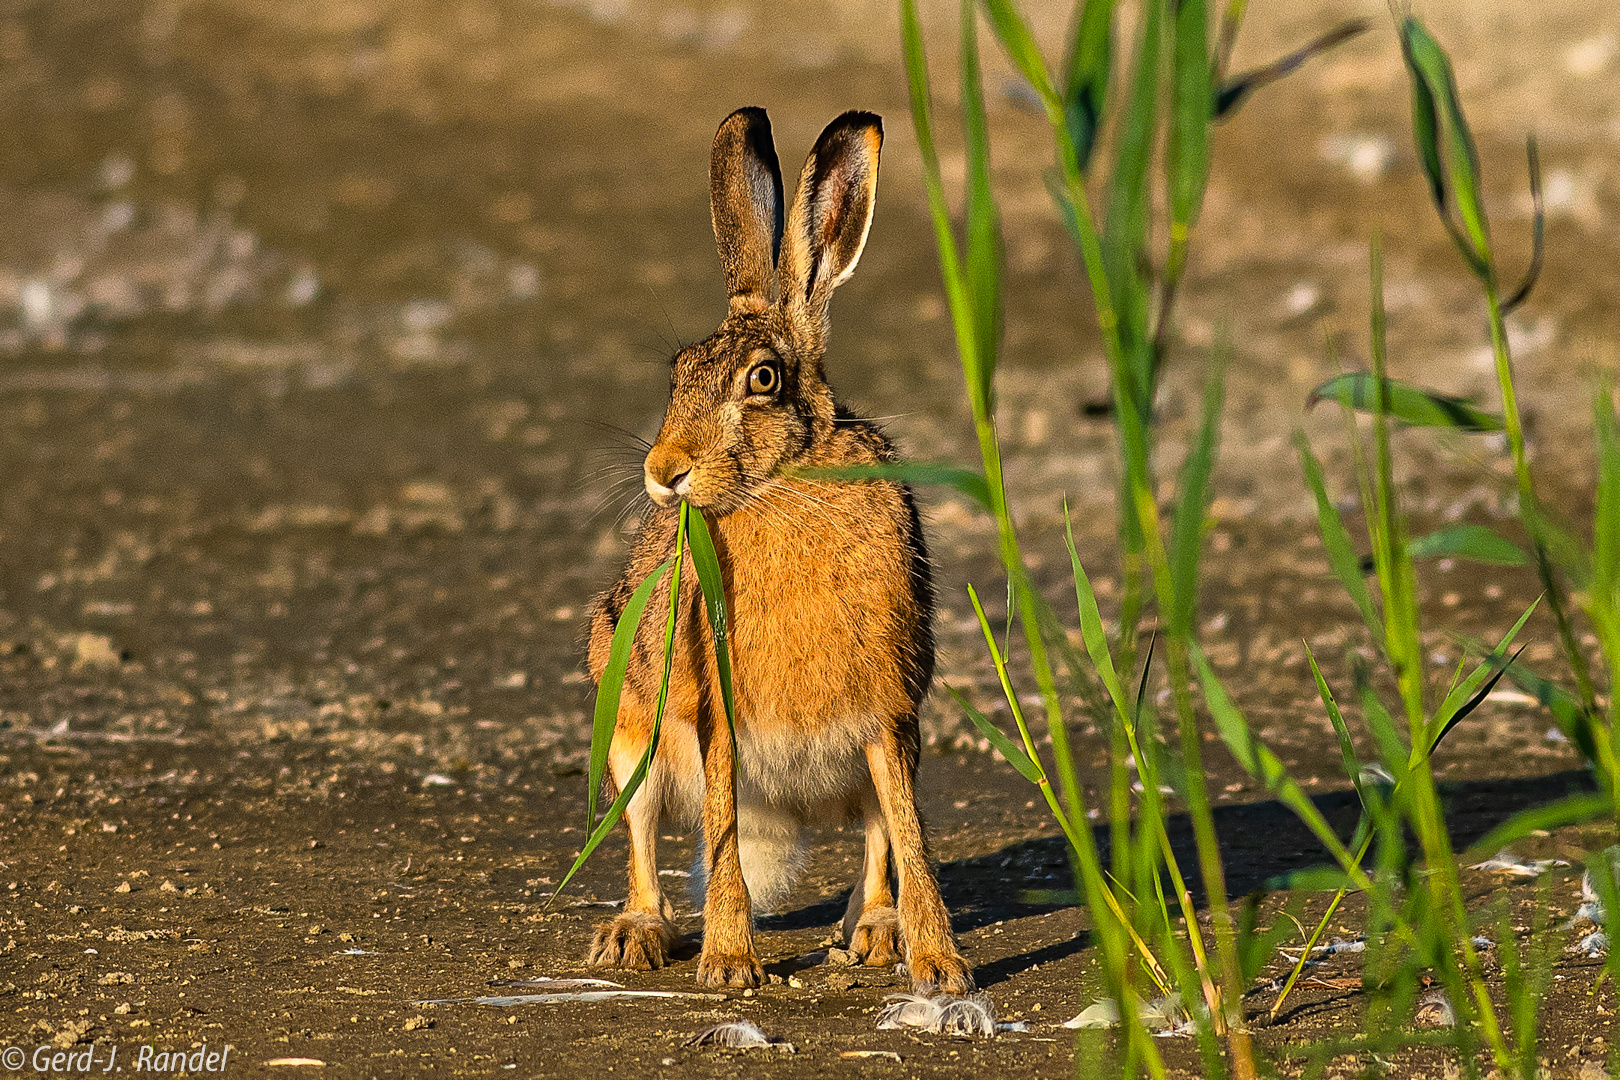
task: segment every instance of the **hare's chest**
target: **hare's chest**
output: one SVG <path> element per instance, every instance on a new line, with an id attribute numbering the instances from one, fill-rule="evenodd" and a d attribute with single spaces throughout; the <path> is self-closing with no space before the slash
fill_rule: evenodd
<path id="1" fill-rule="evenodd" d="M 735 531 L 727 540 L 731 638 L 736 688 L 745 723 L 774 723 L 802 729 L 838 716 L 867 715 L 899 686 L 906 627 L 914 600 L 908 581 L 897 567 L 905 557 L 902 538 L 851 523 L 839 528 L 813 518 L 800 524 Z"/>

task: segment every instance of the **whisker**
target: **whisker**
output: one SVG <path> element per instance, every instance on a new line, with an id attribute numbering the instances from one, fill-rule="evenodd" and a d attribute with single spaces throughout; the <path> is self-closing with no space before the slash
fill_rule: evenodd
<path id="1" fill-rule="evenodd" d="M 592 426 L 623 438 L 645 450 L 651 450 L 653 444 L 643 436 L 622 426 L 599 420 L 593 420 L 586 421 Z"/>

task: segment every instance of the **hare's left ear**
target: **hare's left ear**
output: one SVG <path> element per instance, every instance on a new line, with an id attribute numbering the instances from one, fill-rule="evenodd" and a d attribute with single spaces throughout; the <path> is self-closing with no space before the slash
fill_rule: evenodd
<path id="1" fill-rule="evenodd" d="M 778 271 L 782 304 L 798 308 L 813 319 L 823 319 L 833 290 L 851 275 L 863 250 L 873 213 L 882 136 L 881 118 L 873 113 L 852 111 L 835 118 L 822 132 L 804 167 L 786 230 Z"/>
<path id="2" fill-rule="evenodd" d="M 746 107 L 728 116 L 717 132 L 711 155 L 711 216 L 732 311 L 764 309 L 768 305 L 783 231 L 783 185 L 766 110 Z"/>

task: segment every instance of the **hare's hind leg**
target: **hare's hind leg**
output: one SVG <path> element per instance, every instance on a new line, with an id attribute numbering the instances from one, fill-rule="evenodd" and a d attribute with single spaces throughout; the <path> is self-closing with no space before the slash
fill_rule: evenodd
<path id="1" fill-rule="evenodd" d="M 635 970 L 651 970 L 665 967 L 678 937 L 670 903 L 663 895 L 657 871 L 656 846 L 661 808 L 661 791 L 651 775 L 628 803 L 623 817 L 629 833 L 629 895 L 621 914 L 596 926 L 588 961 L 593 965 Z M 626 784 L 645 746 L 631 756 L 616 745 L 610 759 L 616 785 Z"/>
<path id="2" fill-rule="evenodd" d="M 916 810 L 914 781 L 917 761 L 916 718 L 909 717 L 886 729 L 866 750 L 868 764 L 896 858 L 899 883 L 899 917 L 905 945 L 907 967 L 915 989 L 920 992 L 939 991 L 956 994 L 970 993 L 975 987 L 970 968 L 955 945 L 949 921 L 928 856 L 919 815 Z M 909 723 L 909 733 L 900 730 Z"/>
<path id="3" fill-rule="evenodd" d="M 865 852 L 862 872 L 855 884 L 843 924 L 843 935 L 846 946 L 868 966 L 885 967 L 894 965 L 902 959 L 903 949 L 899 918 L 890 884 L 889 866 L 890 842 L 881 807 L 874 791 L 868 792 L 865 809 Z"/>

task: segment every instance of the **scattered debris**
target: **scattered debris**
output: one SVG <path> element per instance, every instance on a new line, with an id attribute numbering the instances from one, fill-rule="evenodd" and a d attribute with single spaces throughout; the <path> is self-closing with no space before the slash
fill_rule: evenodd
<path id="1" fill-rule="evenodd" d="M 1398 151 L 1394 140 L 1383 133 L 1335 133 L 1322 138 L 1318 147 L 1321 157 L 1329 163 L 1340 166 L 1364 184 L 1371 184 L 1383 178 L 1396 159 Z"/>
<path id="2" fill-rule="evenodd" d="M 903 1062 L 901 1055 L 893 1051 L 861 1049 L 841 1052 L 840 1057 L 844 1059 L 882 1059 L 889 1060 L 899 1063 Z"/>
<path id="3" fill-rule="evenodd" d="M 768 1036 L 756 1025 L 747 1021 L 734 1021 L 717 1025 L 696 1033 L 681 1044 L 688 1047 L 713 1046 L 739 1049 L 768 1048 L 791 1054 L 797 1052 L 796 1047 L 790 1042 Z"/>
<path id="4" fill-rule="evenodd" d="M 988 995 L 980 994 L 967 997 L 957 997 L 946 994 L 933 996 L 911 993 L 889 995 L 879 1016 L 877 1026 L 880 1030 L 912 1027 L 940 1034 L 991 1038 L 998 1032 L 993 1002 Z"/>
<path id="5" fill-rule="evenodd" d="M 1534 878 L 1557 866 L 1569 866 L 1568 861 L 1559 859 L 1525 860 L 1518 857 L 1509 848 L 1503 848 L 1495 856 L 1480 863 L 1471 865 L 1469 869 L 1497 872 L 1513 877 Z"/>
<path id="6" fill-rule="evenodd" d="M 551 991 L 574 990 L 588 987 L 609 988 L 617 989 L 622 988 L 622 984 L 600 979 L 588 978 L 557 978 L 538 976 L 533 978 L 520 980 L 512 979 L 491 980 L 485 984 L 490 987 L 519 988 L 541 988 Z"/>
<path id="7" fill-rule="evenodd" d="M 1457 1024 L 1455 1010 L 1444 991 L 1437 989 L 1427 993 L 1419 999 L 1414 1018 L 1416 1023 L 1423 1026 L 1438 1027 L 1453 1027 Z"/>
<path id="8" fill-rule="evenodd" d="M 325 1067 L 326 1063 L 320 1059 L 304 1057 L 282 1057 L 268 1060 L 264 1064 L 269 1067 Z"/>
<path id="9" fill-rule="evenodd" d="M 455 782 L 453 779 L 440 773 L 431 773 L 423 777 L 421 783 L 421 787 L 454 786 Z"/>
<path id="10" fill-rule="evenodd" d="M 1329 943 L 1313 947 L 1310 954 L 1313 960 L 1342 953 L 1357 953 L 1365 951 L 1366 943 L 1364 935 L 1350 939 L 1333 937 Z M 1277 951 L 1286 956 L 1290 950 L 1284 948 Z"/>
<path id="11" fill-rule="evenodd" d="M 673 991 L 616 989 L 594 990 L 518 995 L 505 995 L 442 999 L 427 999 L 411 1002 L 416 1005 L 472 1004 L 496 1007 L 507 1007 L 534 1004 L 583 1003 L 644 998 L 683 998 L 718 1001 L 726 1000 L 726 995 Z"/>
<path id="12" fill-rule="evenodd" d="M 828 964 L 835 967 L 842 967 L 859 966 L 861 962 L 859 956 L 853 952 L 842 948 L 832 948 L 827 950 L 826 957 Z"/>
<path id="13" fill-rule="evenodd" d="M 1599 957 L 1606 956 L 1609 950 L 1609 940 L 1607 934 L 1602 931 L 1595 931 L 1570 947 L 1565 951 L 1588 957 Z"/>
<path id="14" fill-rule="evenodd" d="M 434 1026 L 434 1021 L 422 1015 L 419 1014 L 414 1017 L 405 1021 L 402 1029 L 406 1031 L 411 1031 L 428 1029 Z"/>
<path id="15" fill-rule="evenodd" d="M 1148 1031 L 1157 1036 L 1185 1036 L 1195 1034 L 1196 1028 L 1192 1014 L 1184 1007 L 1179 993 L 1173 993 L 1163 998 L 1141 1004 L 1138 1011 L 1139 1018 Z M 1120 1022 L 1120 1010 L 1114 998 L 1104 997 L 1060 1026 L 1072 1029 L 1103 1029 L 1117 1027 Z"/>

